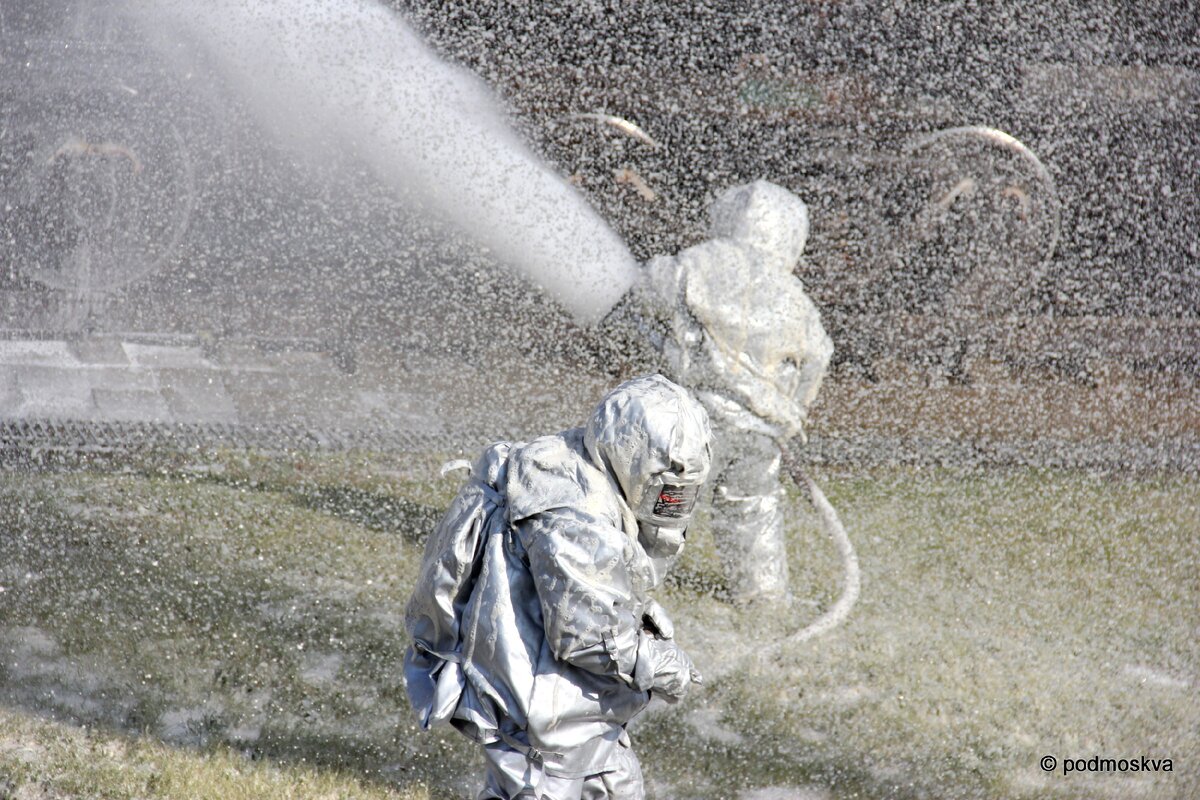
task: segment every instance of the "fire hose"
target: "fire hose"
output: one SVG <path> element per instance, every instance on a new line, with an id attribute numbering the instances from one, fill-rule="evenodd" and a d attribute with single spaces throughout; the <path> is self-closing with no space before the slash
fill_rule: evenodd
<path id="1" fill-rule="evenodd" d="M 841 595 L 834 604 L 815 620 L 796 632 L 774 642 L 766 648 L 766 652 L 771 652 L 789 644 L 798 644 L 826 633 L 841 624 L 848 616 L 859 596 L 861 582 L 860 569 L 856 552 L 836 511 L 818 485 L 806 474 L 789 443 L 780 443 L 784 469 L 797 487 L 806 493 L 818 516 L 824 532 L 832 538 L 841 558 L 844 577 Z"/>

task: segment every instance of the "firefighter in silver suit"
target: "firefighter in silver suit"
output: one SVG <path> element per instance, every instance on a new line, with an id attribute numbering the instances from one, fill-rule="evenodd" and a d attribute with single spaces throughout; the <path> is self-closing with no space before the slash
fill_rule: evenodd
<path id="1" fill-rule="evenodd" d="M 624 726 L 655 696 L 678 701 L 699 678 L 688 656 L 675 641 L 671 619 L 651 596 L 681 552 L 691 515 L 711 465 L 711 433 L 705 408 L 685 390 L 659 374 L 630 380 L 606 395 L 585 426 L 523 443 L 492 444 L 474 464 L 470 478 L 429 540 L 420 576 L 406 611 L 406 626 L 413 642 L 405 657 L 406 689 L 424 727 L 446 721 L 484 747 L 488 777 L 479 798 L 642 798 L 642 776 Z"/>
<path id="2" fill-rule="evenodd" d="M 780 480 L 782 442 L 800 435 L 834 350 L 815 306 L 794 273 L 808 236 L 807 206 L 789 190 L 762 180 L 728 189 L 711 205 L 709 240 L 674 255 L 650 260 L 641 284 L 633 293 L 647 333 L 655 338 L 664 373 L 694 391 L 707 410 L 715 433 L 713 474 L 712 527 L 733 597 L 740 601 L 788 599 L 788 576 L 782 512 L 784 493 Z"/>

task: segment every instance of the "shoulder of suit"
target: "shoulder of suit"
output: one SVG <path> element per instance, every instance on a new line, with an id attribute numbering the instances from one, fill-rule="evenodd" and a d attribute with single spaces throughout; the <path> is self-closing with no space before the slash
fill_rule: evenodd
<path id="1" fill-rule="evenodd" d="M 573 429 L 562 433 L 540 437 L 512 450 L 509 457 L 506 493 L 509 507 L 509 517 L 512 522 L 555 508 L 569 507 L 580 508 L 591 505 L 589 497 L 602 483 L 602 475 L 587 456 L 583 446 L 582 429 Z"/>

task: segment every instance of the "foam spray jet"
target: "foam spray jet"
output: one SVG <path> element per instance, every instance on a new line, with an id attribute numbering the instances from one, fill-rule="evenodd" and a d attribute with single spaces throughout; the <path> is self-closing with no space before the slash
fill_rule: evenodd
<path id="1" fill-rule="evenodd" d="M 394 12 L 373 0 L 207 0 L 129 0 L 136 16 L 167 36 L 199 45 L 217 64 L 266 130 L 291 147 L 315 152 L 333 145 L 365 162 L 380 180 L 402 197 L 417 200 L 542 288 L 584 325 L 600 321 L 639 280 L 639 267 L 623 241 L 573 187 L 541 161 L 516 137 L 487 86 L 471 73 L 442 61 Z M 847 616 L 859 593 L 858 562 L 834 509 L 790 457 L 794 479 L 809 491 L 823 525 L 841 552 L 846 574 L 841 598 L 827 613 L 790 637 L 801 642 L 835 627 Z"/>

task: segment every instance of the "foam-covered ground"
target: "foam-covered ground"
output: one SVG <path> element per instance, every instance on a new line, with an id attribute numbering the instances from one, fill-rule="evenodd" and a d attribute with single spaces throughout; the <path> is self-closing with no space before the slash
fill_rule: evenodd
<path id="1" fill-rule="evenodd" d="M 678 707 L 655 707 L 633 725 L 633 735 L 656 798 L 1190 797 L 1200 788 L 1200 663 L 1196 609 L 1200 607 L 1200 483 L 1178 475 L 1102 476 L 1070 471 L 893 469 L 817 474 L 856 543 L 863 569 L 863 595 L 846 626 L 761 663 L 746 658 L 756 645 L 785 636 L 834 600 L 840 577 L 836 555 L 807 512 L 797 516 L 791 557 L 797 602 L 790 614 L 726 604 L 710 541 L 702 523 L 665 602 L 708 679 L 706 687 Z M 229 453 L 207 463 L 150 468 L 131 462 L 120 471 L 4 472 L 0 481 L 0 689 L 6 733 L 0 744 L 0 789 L 20 798 L 90 793 L 117 798 L 180 796 L 180 775 L 224 774 L 229 797 L 268 774 L 288 791 L 332 795 L 470 797 L 480 764 L 470 745 L 450 733 L 417 733 L 406 704 L 398 665 L 405 643 L 400 620 L 424 534 L 455 489 L 454 478 L 436 478 L 437 453 L 410 459 L 352 454 L 281 458 Z M 1039 769 L 1041 756 L 1171 759 L 1172 772 L 1064 775 Z"/>

